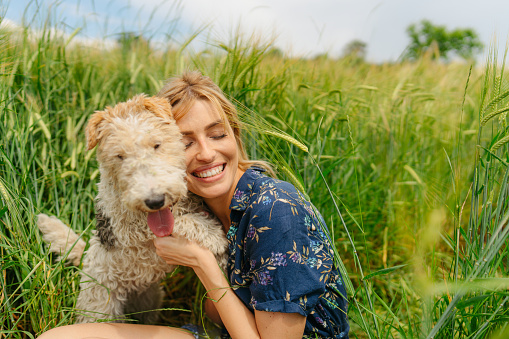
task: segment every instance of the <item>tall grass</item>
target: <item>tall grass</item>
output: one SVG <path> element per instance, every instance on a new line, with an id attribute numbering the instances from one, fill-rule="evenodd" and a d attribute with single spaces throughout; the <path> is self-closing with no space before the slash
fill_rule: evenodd
<path id="1" fill-rule="evenodd" d="M 35 226 L 34 216 L 40 212 L 56 215 L 88 238 L 93 227 L 93 203 L 98 175 L 94 152 L 86 152 L 83 128 L 90 113 L 139 93 L 156 94 L 166 78 L 188 69 L 198 69 L 213 78 L 236 103 L 247 127 L 245 137 L 250 156 L 273 161 L 280 176 L 302 188 L 325 218 L 348 277 L 352 338 L 481 338 L 507 335 L 508 249 L 508 155 L 506 113 L 509 97 L 504 71 L 493 52 L 484 69 L 462 64 L 439 64 L 425 57 L 412 63 L 373 65 L 349 59 L 291 59 L 274 52 L 271 43 L 238 34 L 227 41 L 210 41 L 211 49 L 206 53 L 187 53 L 185 48 L 194 35 L 180 46 L 155 51 L 146 40 L 124 40 L 122 45 L 107 51 L 70 43 L 70 38 L 53 37 L 49 27 L 36 39 L 28 26 L 19 34 L 0 32 L 0 250 L 0 333 L 5 337 L 24 338 L 72 321 L 79 280 L 77 269 L 51 260 Z M 163 323 L 177 326 L 190 321 L 199 322 L 203 289 L 189 270 L 181 269 L 163 284 L 168 294 L 166 308 L 186 308 L 187 312 L 167 311 Z"/>

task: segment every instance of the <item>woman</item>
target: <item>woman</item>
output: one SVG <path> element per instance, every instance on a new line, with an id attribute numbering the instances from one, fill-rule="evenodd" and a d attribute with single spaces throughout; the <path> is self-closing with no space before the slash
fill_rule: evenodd
<path id="1" fill-rule="evenodd" d="M 348 338 L 349 324 L 346 316 L 347 304 L 342 279 L 334 263 L 331 245 L 326 234 L 322 231 L 323 219 L 291 184 L 265 176 L 265 171 L 273 174 L 268 164 L 248 160 L 241 140 L 238 117 L 235 108 L 212 81 L 198 72 L 189 72 L 168 82 L 158 95 L 167 98 L 173 106 L 173 113 L 182 134 L 186 149 L 187 181 L 189 190 L 202 197 L 213 213 L 219 218 L 227 235 L 230 253 L 226 278 L 211 252 L 192 242 L 176 236 L 157 238 L 154 242 L 157 252 L 168 264 L 190 266 L 208 291 L 205 306 L 206 314 L 215 322 L 225 327 L 232 338 Z M 127 324 L 102 324 L 73 325 L 54 329 L 40 337 L 66 338 L 98 336 L 112 338 L 190 338 L 199 336 L 176 328 Z"/>

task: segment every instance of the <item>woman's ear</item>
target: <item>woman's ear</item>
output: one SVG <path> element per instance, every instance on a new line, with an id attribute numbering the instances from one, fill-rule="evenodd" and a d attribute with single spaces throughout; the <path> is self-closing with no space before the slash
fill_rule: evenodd
<path id="1" fill-rule="evenodd" d="M 87 149 L 90 150 L 94 148 L 97 144 L 99 140 L 100 129 L 100 125 L 103 120 L 104 122 L 106 111 L 96 111 L 90 118 L 85 130 L 87 142 Z"/>

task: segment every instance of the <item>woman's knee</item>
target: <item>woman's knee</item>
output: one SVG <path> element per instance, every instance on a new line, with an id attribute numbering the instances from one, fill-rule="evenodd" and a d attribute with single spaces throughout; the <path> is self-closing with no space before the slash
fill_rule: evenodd
<path id="1" fill-rule="evenodd" d="M 158 339 L 165 339 L 172 338 L 176 339 L 185 338 L 191 339 L 195 337 L 184 329 L 174 328 L 163 326 L 157 326 L 113 323 L 90 323 L 86 324 L 80 324 L 70 325 L 54 328 L 42 334 L 37 338 L 42 339 L 75 339 L 79 338 L 84 339 L 112 339 L 116 338 L 129 339 L 149 338 Z"/>
<path id="2" fill-rule="evenodd" d="M 37 338 L 40 339 L 62 339 L 66 338 L 71 339 L 77 337 L 73 334 L 76 334 L 78 330 L 76 327 L 78 325 L 69 325 L 67 326 L 63 326 L 54 328 L 43 333 Z"/>

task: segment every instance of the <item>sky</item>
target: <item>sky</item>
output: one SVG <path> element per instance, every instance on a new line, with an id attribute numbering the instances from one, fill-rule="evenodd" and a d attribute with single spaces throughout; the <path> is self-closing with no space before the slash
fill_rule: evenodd
<path id="1" fill-rule="evenodd" d="M 460 28 L 473 28 L 486 47 L 478 59 L 485 59 L 490 46 L 495 45 L 500 52 L 504 51 L 509 33 L 509 1 L 503 0 L 200 0 L 0 0 L 0 6 L 4 8 L 5 18 L 17 24 L 30 23 L 30 27 L 41 27 L 50 12 L 53 25 L 69 34 L 81 27 L 76 39 L 114 39 L 117 32 L 142 32 L 153 41 L 167 41 L 170 36 L 177 44 L 186 41 L 193 33 L 202 32 L 194 40 L 192 47 L 196 51 L 218 42 L 228 42 L 235 31 L 239 28 L 247 38 L 254 35 L 268 41 L 275 38 L 273 45 L 290 55 L 310 57 L 326 53 L 333 57 L 343 54 L 345 45 L 356 39 L 367 43 L 367 60 L 371 62 L 388 62 L 397 60 L 410 42 L 406 30 L 408 26 L 426 19 L 437 25 L 444 25 L 450 30 Z"/>

